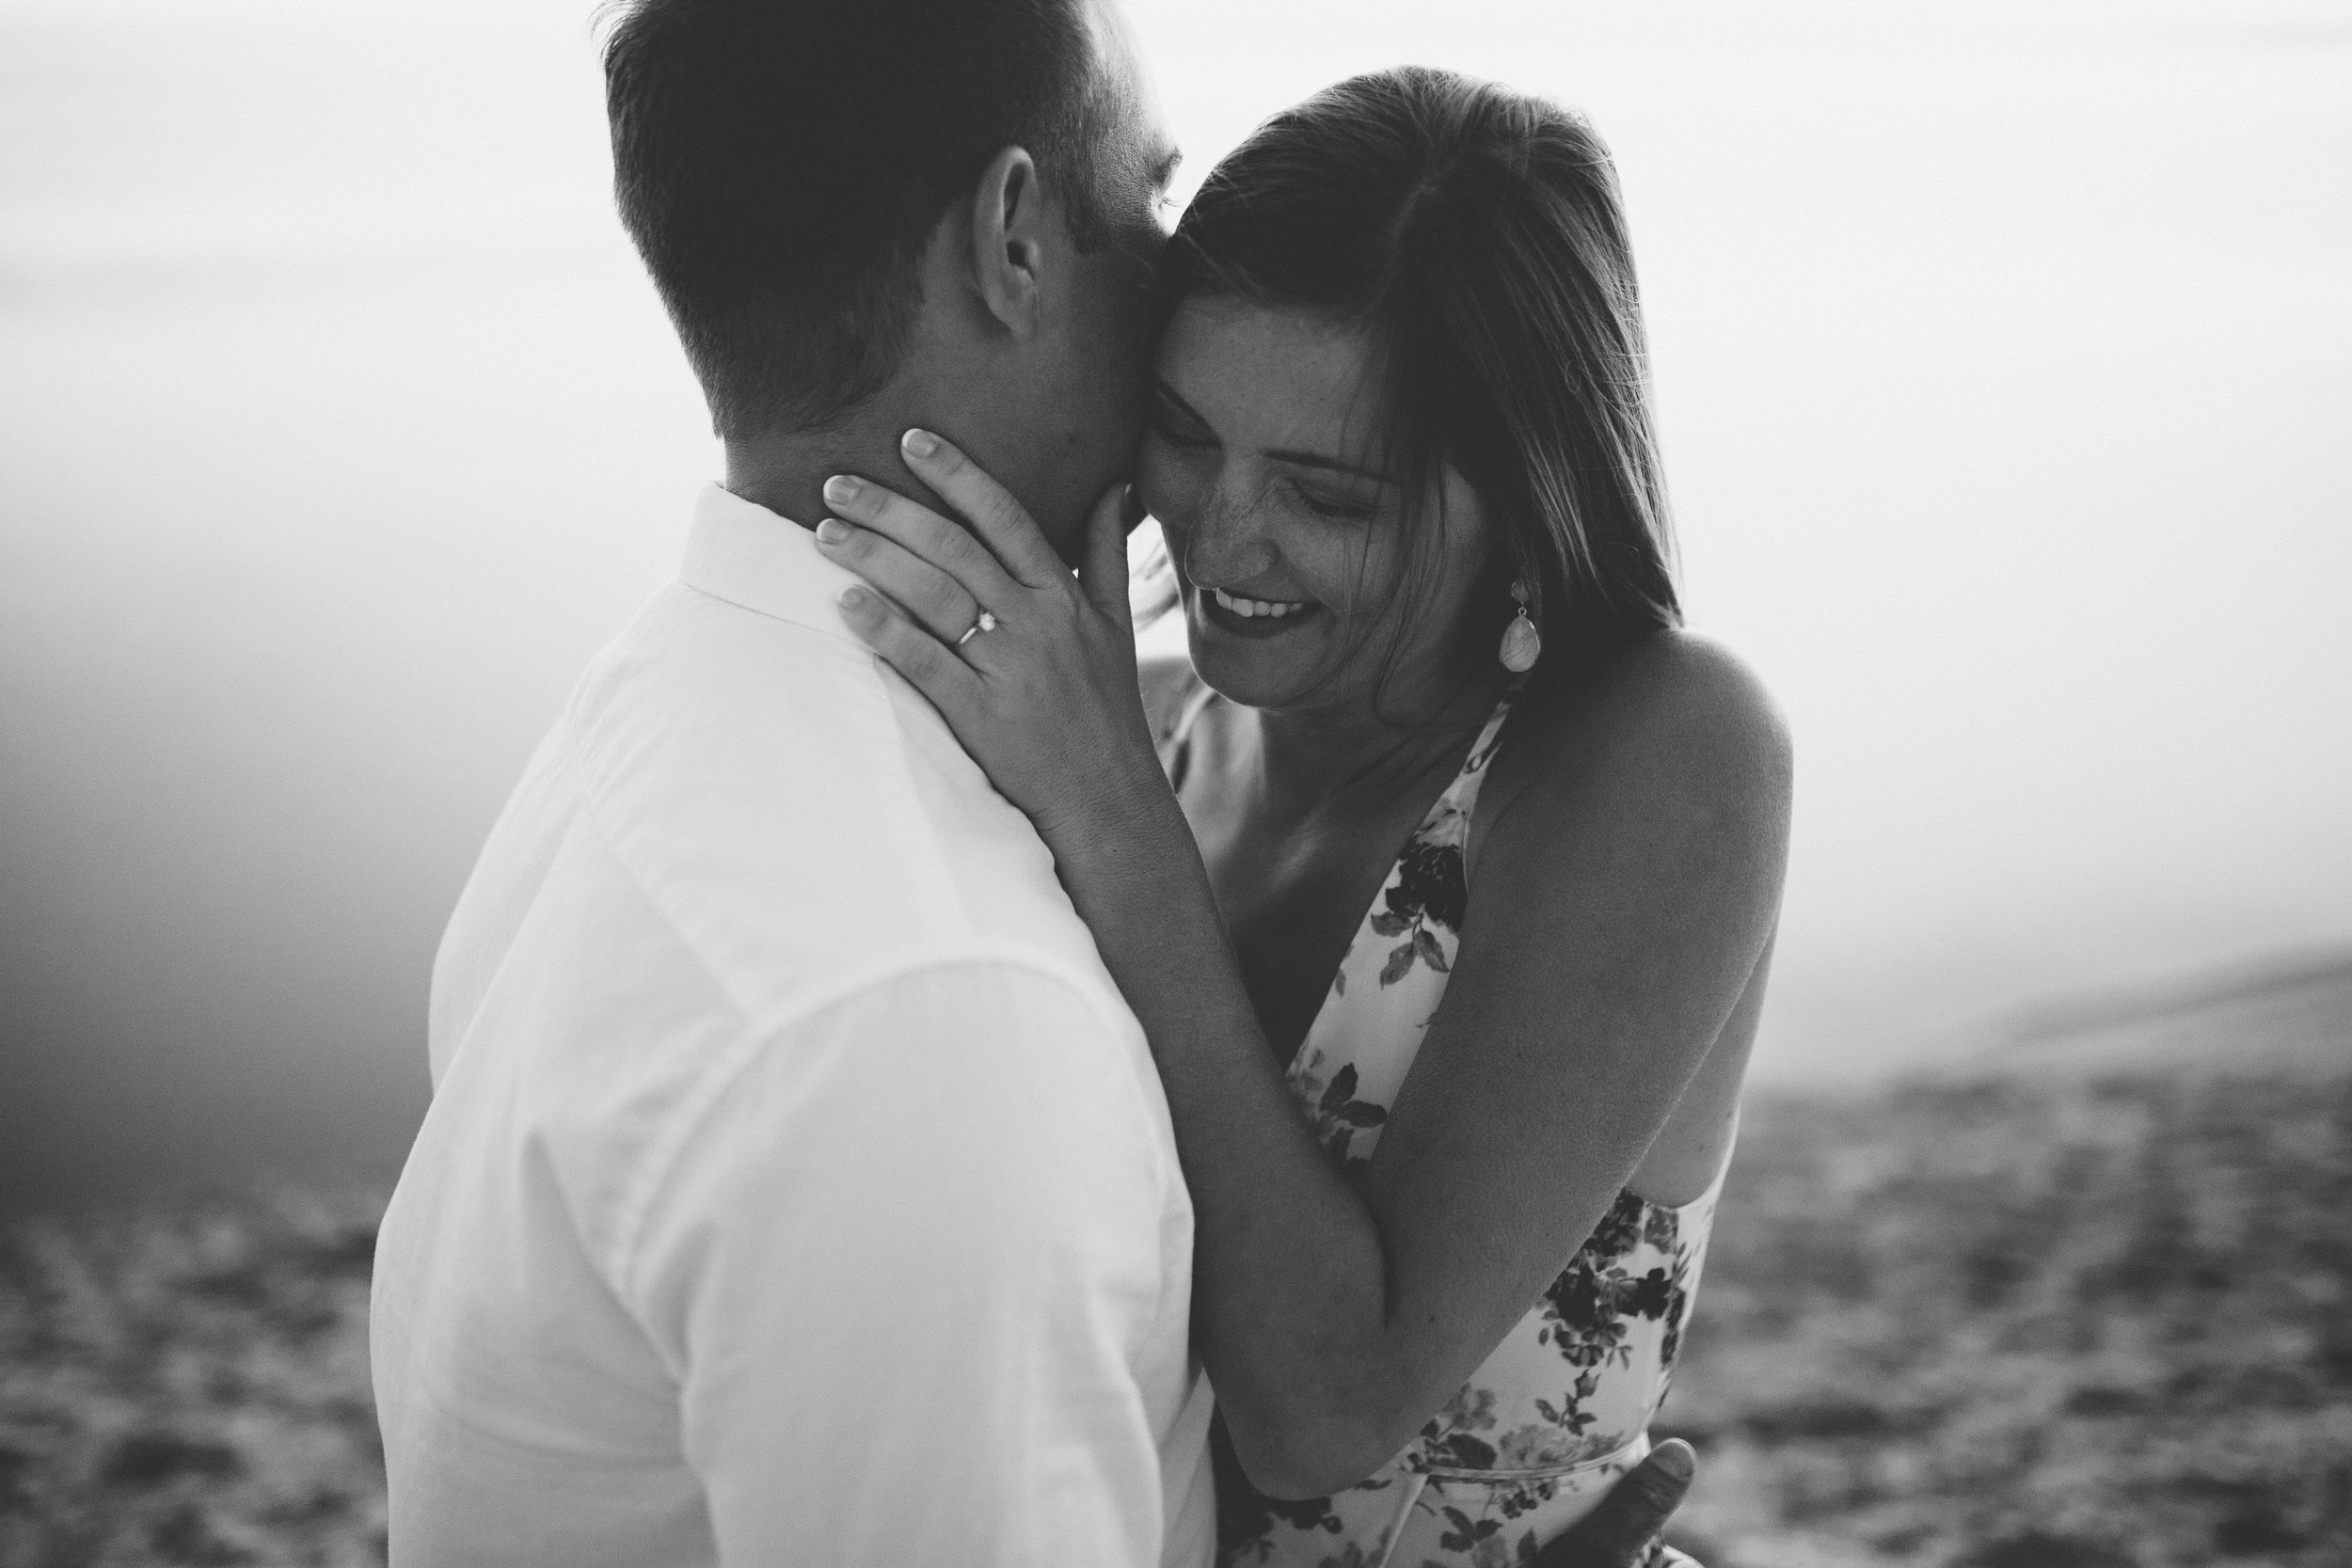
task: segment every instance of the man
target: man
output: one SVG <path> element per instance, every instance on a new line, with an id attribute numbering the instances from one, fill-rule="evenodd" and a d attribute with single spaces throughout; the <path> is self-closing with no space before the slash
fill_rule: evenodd
<path id="1" fill-rule="evenodd" d="M 638 0 L 618 21 L 606 54 L 619 203 L 707 393 L 728 474 L 699 501 L 683 572 L 592 666 L 518 785 L 454 913 L 436 967 L 430 1030 L 436 1096 L 379 1237 L 372 1343 L 396 1564 L 1206 1565 L 1214 1548 L 1208 1391 L 1186 1350 L 1191 1213 L 1148 1050 L 1025 820 L 993 791 L 920 696 L 878 667 L 838 621 L 840 573 L 813 548 L 829 474 L 894 473 L 900 431 L 941 430 L 1011 486 L 1057 542 L 1073 546 L 1089 503 L 1122 469 L 1138 424 L 1144 292 L 1160 236 L 1155 212 L 1174 161 L 1119 19 L 1093 0 Z M 1672 1496 L 1616 1509 L 1595 1563 L 1632 1562 Z"/>

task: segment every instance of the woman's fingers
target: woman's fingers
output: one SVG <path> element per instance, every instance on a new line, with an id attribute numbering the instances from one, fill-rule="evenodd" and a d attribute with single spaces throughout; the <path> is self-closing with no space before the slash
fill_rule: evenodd
<path id="1" fill-rule="evenodd" d="M 1121 628 L 1132 627 L 1131 590 L 1126 540 L 1134 526 L 1130 517 L 1132 486 L 1123 481 L 1111 486 L 1097 502 L 1089 517 L 1078 576 L 1081 588 L 1094 606 Z"/>
<path id="2" fill-rule="evenodd" d="M 929 699 L 953 727 L 967 714 L 978 676 L 938 638 L 914 625 L 880 594 L 859 583 L 844 590 L 838 601 L 843 619 L 853 632 Z"/>
<path id="3" fill-rule="evenodd" d="M 818 546 L 829 558 L 861 577 L 937 638 L 952 644 L 976 623 L 980 607 L 975 595 L 947 573 L 880 532 L 829 517 L 816 530 Z"/>
<path id="4" fill-rule="evenodd" d="M 881 535 L 952 578 L 981 605 L 1001 611 L 1020 598 L 1023 589 L 986 546 L 962 526 L 881 485 L 849 475 L 835 475 L 826 481 L 823 496 L 841 519 Z"/>
<path id="5" fill-rule="evenodd" d="M 963 515 L 1009 573 L 1032 587 L 1044 587 L 1067 577 L 1068 569 L 1017 499 L 950 443 L 930 432 L 917 429 L 906 431 L 901 439 L 902 453 L 912 470 Z"/>

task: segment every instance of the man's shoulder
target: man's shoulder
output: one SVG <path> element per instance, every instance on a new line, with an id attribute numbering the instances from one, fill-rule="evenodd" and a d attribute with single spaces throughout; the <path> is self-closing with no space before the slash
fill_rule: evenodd
<path id="1" fill-rule="evenodd" d="M 585 785 L 608 812 L 644 807 L 637 792 L 670 784 L 706 780 L 718 786 L 755 780 L 773 787 L 822 776 L 828 739 L 838 749 L 879 695 L 870 656 L 850 641 L 731 603 L 678 582 L 658 592 L 627 628 L 590 660 L 576 688 L 564 722 Z"/>
<path id="2" fill-rule="evenodd" d="M 1009 956 L 1088 981 L 1100 967 L 1031 825 L 989 785 L 930 707 L 860 645 L 679 586 L 660 594 L 633 626 L 592 663 L 565 721 L 578 785 L 595 830 L 657 915 L 757 1010 L 769 1013 L 888 952 L 909 961 L 949 962 Z"/>

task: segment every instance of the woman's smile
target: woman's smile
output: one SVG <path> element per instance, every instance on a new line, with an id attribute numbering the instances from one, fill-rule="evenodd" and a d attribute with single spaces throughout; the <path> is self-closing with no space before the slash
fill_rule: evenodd
<path id="1" fill-rule="evenodd" d="M 1253 639 L 1265 639 L 1282 635 L 1319 616 L 1324 607 L 1311 601 L 1269 599 L 1233 594 L 1220 588 L 1196 585 L 1191 594 L 1197 623 L 1232 635 Z"/>

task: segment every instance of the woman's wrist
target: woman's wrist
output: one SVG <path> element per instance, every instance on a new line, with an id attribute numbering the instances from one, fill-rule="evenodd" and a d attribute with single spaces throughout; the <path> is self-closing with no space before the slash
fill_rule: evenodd
<path id="1" fill-rule="evenodd" d="M 1065 804 L 1047 821 L 1039 822 L 1041 834 L 1059 856 L 1134 864 L 1142 853 L 1164 847 L 1180 835 L 1189 843 L 1189 830 L 1155 756 L 1147 753 L 1139 758 L 1121 758 L 1116 766 L 1105 758 L 1076 759 Z"/>
<path id="2" fill-rule="evenodd" d="M 1154 758 L 1146 758 L 1148 769 L 1097 765 L 1073 777 L 1065 805 L 1052 816 L 1033 819 L 1076 910 L 1094 933 L 1106 962 L 1123 985 L 1136 976 L 1122 974 L 1136 942 L 1150 943 L 1146 931 L 1184 901 L 1184 879 L 1199 877 L 1199 855 L 1181 808 Z"/>

